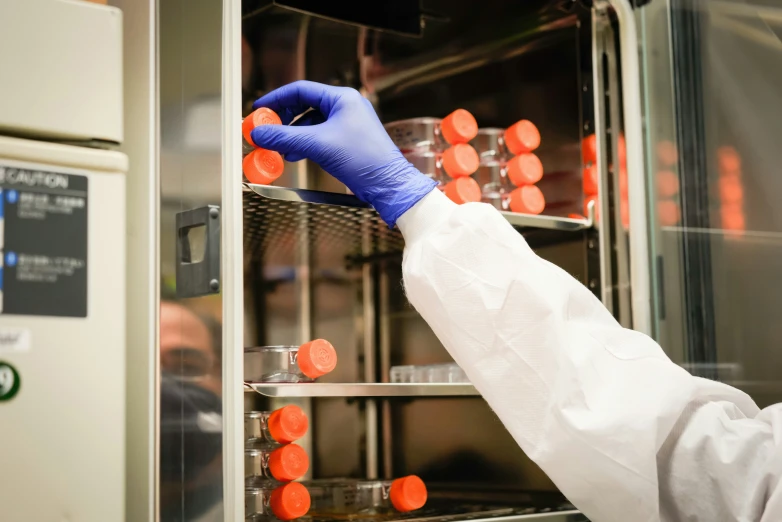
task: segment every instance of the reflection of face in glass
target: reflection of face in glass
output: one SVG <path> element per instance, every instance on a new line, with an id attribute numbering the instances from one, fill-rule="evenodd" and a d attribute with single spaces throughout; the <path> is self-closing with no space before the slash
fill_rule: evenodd
<path id="1" fill-rule="evenodd" d="M 178 303 L 162 301 L 160 311 L 160 358 L 161 370 L 160 395 L 160 517 L 163 522 L 200 521 L 202 515 L 206 516 L 219 506 L 222 488 L 221 475 L 222 462 L 220 457 L 222 433 L 221 406 L 221 365 L 215 333 L 209 328 L 208 319 L 202 319 L 193 311 Z"/>
<path id="2" fill-rule="evenodd" d="M 164 302 L 161 304 L 160 329 L 161 369 L 171 376 L 192 382 L 217 394 L 221 395 L 220 371 L 212 336 L 206 324 L 192 311 L 176 303 Z"/>

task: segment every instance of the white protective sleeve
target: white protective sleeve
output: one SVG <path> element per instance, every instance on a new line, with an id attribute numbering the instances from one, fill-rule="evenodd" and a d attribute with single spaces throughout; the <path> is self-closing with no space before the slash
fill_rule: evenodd
<path id="1" fill-rule="evenodd" d="M 660 347 L 647 336 L 621 327 L 593 294 L 563 270 L 537 256 L 521 236 L 492 207 L 482 204 L 455 205 L 438 191 L 433 191 L 398 220 L 406 242 L 403 271 L 407 296 L 528 456 L 548 474 L 569 500 L 594 522 L 629 521 L 782 521 L 782 404 L 761 411 L 745 393 L 723 384 L 697 378 L 670 361 Z"/>

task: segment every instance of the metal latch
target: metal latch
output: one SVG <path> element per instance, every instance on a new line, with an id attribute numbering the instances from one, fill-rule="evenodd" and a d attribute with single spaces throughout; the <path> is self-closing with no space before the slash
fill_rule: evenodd
<path id="1" fill-rule="evenodd" d="M 208 206 L 177 213 L 176 218 L 176 287 L 177 298 L 187 298 L 219 293 L 220 289 L 220 243 L 221 239 L 220 212 L 219 206 Z"/>

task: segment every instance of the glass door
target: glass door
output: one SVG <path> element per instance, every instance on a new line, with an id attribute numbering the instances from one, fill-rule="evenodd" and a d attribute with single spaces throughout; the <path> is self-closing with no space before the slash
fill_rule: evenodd
<path id="1" fill-rule="evenodd" d="M 225 278 L 211 256 L 219 240 L 215 224 L 226 219 L 220 213 L 225 209 L 221 180 L 223 151 L 222 72 L 222 2 L 171 0 L 157 0 L 160 139 L 159 234 L 160 241 L 159 374 L 159 396 L 156 410 L 159 416 L 158 510 L 158 522 L 215 522 L 224 520 L 223 465 L 223 440 L 222 419 L 226 411 L 223 372 L 231 353 L 223 357 L 223 293 Z M 209 279 L 197 276 L 209 273 Z"/>
<path id="2" fill-rule="evenodd" d="M 736 0 L 654 0 L 636 11 L 641 52 L 645 113 L 645 145 L 651 227 L 652 284 L 655 312 L 654 335 L 672 358 L 696 375 L 725 381 L 750 393 L 761 407 L 782 399 L 782 383 L 777 369 L 782 365 L 782 330 L 779 326 L 782 303 L 782 206 L 778 203 L 782 192 L 782 148 L 778 143 L 782 132 L 782 7 L 769 0 L 748 2 Z"/>

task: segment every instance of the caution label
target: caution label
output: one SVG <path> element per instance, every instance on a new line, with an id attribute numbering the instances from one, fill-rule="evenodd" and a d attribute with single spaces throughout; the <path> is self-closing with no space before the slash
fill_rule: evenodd
<path id="1" fill-rule="evenodd" d="M 84 176 L 48 171 L 41 171 L 0 165 L 0 314 L 71 317 L 87 317 L 87 311 L 88 179 Z"/>

